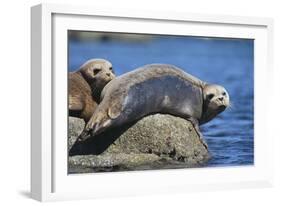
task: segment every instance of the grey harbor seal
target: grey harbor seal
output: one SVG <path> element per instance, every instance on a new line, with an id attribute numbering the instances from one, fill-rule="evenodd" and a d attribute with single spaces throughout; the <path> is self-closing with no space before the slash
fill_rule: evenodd
<path id="1" fill-rule="evenodd" d="M 102 59 L 90 59 L 83 64 L 78 70 L 74 72 L 70 72 L 68 78 L 68 98 L 69 116 L 72 116 L 84 119 L 85 123 L 89 121 L 97 106 L 99 102 L 101 92 L 105 85 L 115 77 L 112 67 L 112 65 L 109 61 Z"/>
<path id="2" fill-rule="evenodd" d="M 207 149 L 207 144 L 204 142 L 203 137 L 199 129 L 199 125 L 203 124 L 211 120 L 229 106 L 230 101 L 228 93 L 225 88 L 219 85 L 206 83 L 195 77 L 172 65 L 162 64 L 149 64 L 115 78 L 106 85 L 101 94 L 101 101 L 96 110 L 78 139 L 81 142 L 89 138 L 93 138 L 97 135 L 108 129 L 124 125 L 130 122 L 136 121 L 148 115 L 156 113 L 170 114 L 176 116 L 186 119 L 192 123 L 202 142 Z"/>

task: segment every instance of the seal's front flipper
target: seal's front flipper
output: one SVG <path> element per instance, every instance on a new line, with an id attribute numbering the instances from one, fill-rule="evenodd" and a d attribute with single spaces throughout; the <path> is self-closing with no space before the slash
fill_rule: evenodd
<path id="1" fill-rule="evenodd" d="M 112 120 L 108 119 L 106 120 L 93 125 L 93 127 L 91 131 L 91 135 L 94 136 L 95 136 L 104 131 L 111 125 Z"/>
<path id="2" fill-rule="evenodd" d="M 82 142 L 90 138 L 91 136 L 89 131 L 87 131 L 84 129 L 77 139 L 76 141 L 78 142 Z"/>
<path id="3" fill-rule="evenodd" d="M 112 119 L 108 116 L 108 112 L 105 112 L 97 109 L 85 127 L 83 131 L 79 136 L 78 141 L 84 141 L 89 138 L 95 137 L 96 136 L 107 129 L 112 125 Z"/>
<path id="4" fill-rule="evenodd" d="M 102 112 L 101 110 L 94 113 L 94 114 L 91 119 L 88 123 L 86 127 L 87 129 L 91 131 L 91 136 L 95 136 L 99 134 L 112 126 L 113 121 L 120 116 L 121 111 L 118 107 L 117 105 L 113 105 L 113 106 L 108 108 L 106 112 L 103 110 Z"/>
<path id="5" fill-rule="evenodd" d="M 96 123 L 91 127 L 88 127 L 86 126 L 82 133 L 79 136 L 77 140 L 77 141 L 81 142 L 94 137 L 103 131 L 106 127 L 107 126 L 103 123 L 104 124 Z M 105 122 L 105 123 L 109 124 L 106 122 Z"/>
<path id="6" fill-rule="evenodd" d="M 191 122 L 197 134 L 198 135 L 201 142 L 208 151 L 208 146 L 204 139 L 199 127 L 199 123 L 198 120 L 197 120 L 193 118 L 191 118 L 187 119 Z"/>

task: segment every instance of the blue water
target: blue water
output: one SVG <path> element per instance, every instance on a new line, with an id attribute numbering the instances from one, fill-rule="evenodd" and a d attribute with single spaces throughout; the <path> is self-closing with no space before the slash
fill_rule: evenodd
<path id="1" fill-rule="evenodd" d="M 207 124 L 201 126 L 201 130 L 209 147 L 212 157 L 207 166 L 246 165 L 254 163 L 254 146 L 253 129 L 254 125 L 253 102 L 254 95 L 253 88 L 253 78 L 254 66 L 253 55 L 254 44 L 253 40 L 239 39 L 230 39 L 208 38 L 153 36 L 156 38 L 146 41 L 119 41 L 115 40 L 109 41 L 69 41 L 69 71 L 77 70 L 82 63 L 91 58 L 104 58 L 112 62 L 116 74 L 119 75 L 146 64 L 157 63 L 165 63 L 175 65 L 206 82 L 220 84 L 224 86 L 229 93 L 232 104 L 232 108 L 228 109 Z"/>

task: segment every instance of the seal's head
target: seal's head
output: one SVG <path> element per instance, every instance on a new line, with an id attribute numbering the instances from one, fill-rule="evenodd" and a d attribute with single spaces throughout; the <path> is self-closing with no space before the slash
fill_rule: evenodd
<path id="1" fill-rule="evenodd" d="M 225 88 L 219 85 L 212 84 L 208 84 L 203 87 L 203 99 L 204 101 L 203 106 L 203 110 L 201 118 L 199 122 L 202 124 L 207 122 L 214 118 L 216 116 L 223 111 L 229 106 L 230 102 L 229 95 Z"/>
<path id="2" fill-rule="evenodd" d="M 108 61 L 103 59 L 91 59 L 83 64 L 80 68 L 79 70 L 89 85 L 96 90 L 101 91 L 107 83 L 113 79 L 115 77 L 114 72 L 112 68 L 112 64 Z"/>

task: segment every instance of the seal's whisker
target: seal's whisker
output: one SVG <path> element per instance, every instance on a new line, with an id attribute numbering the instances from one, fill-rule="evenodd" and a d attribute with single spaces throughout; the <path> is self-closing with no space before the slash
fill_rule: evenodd
<path id="1" fill-rule="evenodd" d="M 232 103 L 234 102 L 229 101 L 229 105 L 228 106 L 229 110 L 234 110 L 235 108 L 234 104 Z"/>

